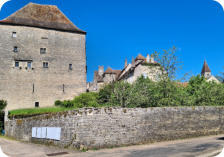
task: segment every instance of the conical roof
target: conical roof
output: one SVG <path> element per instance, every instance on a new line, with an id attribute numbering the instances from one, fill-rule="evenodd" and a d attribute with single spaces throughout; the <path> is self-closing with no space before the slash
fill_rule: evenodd
<path id="1" fill-rule="evenodd" d="M 206 73 L 207 72 L 211 72 L 211 71 L 205 59 L 201 73 L 202 74 Z"/>
<path id="2" fill-rule="evenodd" d="M 30 3 L 25 6 L 11 15 L 5 19 L 0 21 L 0 24 L 4 24 L 19 25 L 35 27 L 52 29 L 66 31 L 75 32 L 85 34 L 87 33 L 81 30 L 70 21 L 57 7 L 58 6 L 50 5 L 43 5 L 31 3 Z"/>

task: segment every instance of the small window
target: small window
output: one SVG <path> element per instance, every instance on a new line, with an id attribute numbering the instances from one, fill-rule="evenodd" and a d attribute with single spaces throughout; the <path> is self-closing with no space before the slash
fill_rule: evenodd
<path id="1" fill-rule="evenodd" d="M 46 48 L 40 48 L 40 54 L 46 54 Z"/>
<path id="2" fill-rule="evenodd" d="M 43 68 L 48 68 L 48 62 L 43 62 Z"/>
<path id="3" fill-rule="evenodd" d="M 12 37 L 15 38 L 17 37 L 17 33 L 16 32 L 12 32 Z"/>
<path id="4" fill-rule="evenodd" d="M 38 108 L 39 106 L 39 102 L 35 102 L 35 107 Z"/>
<path id="5" fill-rule="evenodd" d="M 14 46 L 13 52 L 17 53 L 18 51 L 18 47 L 16 46 Z"/>
<path id="6" fill-rule="evenodd" d="M 15 67 L 19 67 L 19 62 L 17 61 L 15 61 Z"/>
<path id="7" fill-rule="evenodd" d="M 72 70 L 72 64 L 69 64 L 69 70 Z"/>
<path id="8" fill-rule="evenodd" d="M 30 69 L 32 68 L 32 62 L 27 62 L 27 68 Z"/>

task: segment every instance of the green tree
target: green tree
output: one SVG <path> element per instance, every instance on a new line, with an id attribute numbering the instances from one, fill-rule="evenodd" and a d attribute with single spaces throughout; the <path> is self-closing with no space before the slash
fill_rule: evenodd
<path id="1" fill-rule="evenodd" d="M 127 105 L 127 100 L 130 94 L 131 85 L 129 83 L 122 81 L 118 81 L 120 82 L 116 82 L 114 85 L 114 88 L 112 93 L 111 95 L 110 102 L 111 104 L 120 106 L 121 105 L 123 107 L 127 107 L 128 103 Z"/>

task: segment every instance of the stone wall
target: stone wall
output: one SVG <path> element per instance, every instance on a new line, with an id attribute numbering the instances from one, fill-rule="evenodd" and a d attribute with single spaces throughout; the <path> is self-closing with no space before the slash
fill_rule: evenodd
<path id="1" fill-rule="evenodd" d="M 143 109 L 139 108 L 131 109 L 113 108 L 91 109 L 84 109 L 65 112 L 18 119 L 9 120 L 5 123 L 6 135 L 21 140 L 48 143 L 64 147 L 83 148 L 101 148 L 115 146 L 139 144 L 146 143 L 192 137 L 215 134 L 224 133 L 224 107 L 168 107 L 166 108 L 147 108 Z M 61 127 L 61 141 L 45 140 L 35 139 L 31 138 L 32 127 Z"/>
<path id="2" fill-rule="evenodd" d="M 32 108 L 35 106 L 35 102 L 39 102 L 40 107 L 51 106 L 53 105 L 55 100 L 71 99 L 75 96 L 86 91 L 86 69 L 85 34 L 81 34 L 52 30 L 22 26 L 0 25 L 0 68 L 0 99 L 7 100 L 8 104 L 7 109 L 9 110 L 23 108 Z M 41 48 L 46 48 L 46 53 L 41 55 L 40 51 Z M 48 68 L 43 68 L 43 62 L 48 62 Z M 31 68 L 27 68 L 27 62 L 31 62 Z M 18 47 L 18 52 L 13 52 L 15 46 Z M 19 61 L 19 67 L 15 67 L 15 62 Z M 16 37 L 11 36 L 13 32 L 16 32 Z M 72 64 L 72 69 L 69 69 L 69 64 Z"/>

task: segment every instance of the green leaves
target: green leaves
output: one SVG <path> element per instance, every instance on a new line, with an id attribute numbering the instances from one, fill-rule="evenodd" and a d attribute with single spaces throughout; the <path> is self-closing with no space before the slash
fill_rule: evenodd
<path id="1" fill-rule="evenodd" d="M 7 102 L 3 100 L 0 100 L 0 111 L 4 110 L 7 105 Z"/>

